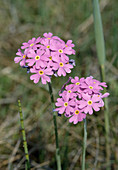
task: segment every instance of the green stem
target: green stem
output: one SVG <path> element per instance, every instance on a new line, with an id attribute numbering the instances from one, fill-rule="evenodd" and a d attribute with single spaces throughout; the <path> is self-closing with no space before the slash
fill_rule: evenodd
<path id="1" fill-rule="evenodd" d="M 85 161 L 86 149 L 87 135 L 87 126 L 86 117 L 84 120 L 84 138 L 83 145 L 82 158 L 82 170 L 85 170 Z"/>
<path id="2" fill-rule="evenodd" d="M 49 88 L 49 92 L 50 94 L 51 100 L 53 111 L 53 118 L 55 133 L 56 147 L 56 153 L 57 167 L 58 170 L 61 170 L 61 162 L 60 155 L 59 146 L 58 137 L 57 124 L 56 117 L 57 113 L 54 111 L 55 107 L 55 104 L 53 95 L 52 86 L 50 82 L 48 84 Z"/>
<path id="3" fill-rule="evenodd" d="M 28 150 L 26 138 L 26 135 L 24 125 L 23 115 L 22 111 L 21 104 L 20 100 L 18 100 L 19 111 L 20 117 L 21 131 L 22 131 L 23 143 L 25 153 L 26 161 L 26 168 L 24 169 L 29 170 L 30 170 L 30 164 Z"/>

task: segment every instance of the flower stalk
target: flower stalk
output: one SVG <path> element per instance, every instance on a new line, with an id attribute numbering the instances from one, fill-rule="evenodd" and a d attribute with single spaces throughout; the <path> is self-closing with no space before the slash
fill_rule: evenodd
<path id="1" fill-rule="evenodd" d="M 99 3 L 98 0 L 93 0 L 93 8 L 94 24 L 95 32 L 96 46 L 98 58 L 101 72 L 101 80 L 104 81 L 105 81 L 105 58 L 106 60 L 105 51 L 105 47 L 103 31 L 102 24 L 101 16 L 99 7 Z M 110 154 L 109 137 L 109 117 L 108 106 L 107 99 L 104 99 L 105 105 L 104 115 L 105 119 L 105 124 L 106 140 L 106 159 L 108 165 L 109 163 L 110 158 Z M 106 90 L 104 87 L 104 92 L 105 94 Z"/>
<path id="2" fill-rule="evenodd" d="M 26 135 L 24 125 L 23 115 L 22 111 L 21 104 L 20 100 L 18 100 L 19 111 L 20 117 L 20 122 L 22 134 L 23 140 L 23 144 L 25 153 L 26 161 L 26 168 L 24 169 L 29 170 L 30 170 L 30 164 L 28 150 L 26 138 Z"/>
<path id="3" fill-rule="evenodd" d="M 53 110 L 53 119 L 55 132 L 56 147 L 56 154 L 57 168 L 59 170 L 61 170 L 61 161 L 60 156 L 59 143 L 58 138 L 57 123 L 56 117 L 57 113 L 54 111 L 55 109 L 55 105 L 53 93 L 51 82 L 48 82 L 50 96 Z"/>
<path id="4" fill-rule="evenodd" d="M 85 162 L 86 148 L 87 134 L 87 126 L 86 117 L 84 120 L 84 138 L 83 145 L 82 158 L 82 170 L 85 170 Z"/>

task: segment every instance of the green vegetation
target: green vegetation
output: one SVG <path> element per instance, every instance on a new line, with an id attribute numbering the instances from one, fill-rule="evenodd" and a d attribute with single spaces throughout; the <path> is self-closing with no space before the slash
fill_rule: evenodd
<path id="1" fill-rule="evenodd" d="M 99 65 L 96 51 L 93 20 L 92 15 L 92 1 L 82 0 L 84 1 L 71 0 L 61 1 L 29 0 L 27 1 L 23 0 L 17 1 L 13 0 L 9 1 L 5 0 L 0 2 L 0 82 L 0 170 L 9 169 L 24 169 L 25 163 L 24 149 L 22 146 L 22 136 L 20 131 L 17 99 L 21 98 L 22 108 L 24 116 L 24 121 L 27 138 L 28 146 L 32 169 L 51 169 L 56 170 L 55 149 L 55 137 L 53 128 L 52 111 L 48 89 L 48 85 L 36 85 L 31 81 L 25 69 L 20 68 L 20 66 L 13 61 L 18 48 L 20 48 L 22 42 L 26 42 L 33 37 L 42 36 L 43 33 L 49 31 L 65 40 L 72 39 L 75 45 L 76 55 L 72 58 L 76 60 L 76 66 L 70 75 L 66 77 L 53 78 L 52 83 L 54 90 L 55 100 L 58 95 L 57 93 L 62 85 L 67 81 L 69 76 L 79 75 L 84 77 L 91 75 L 100 81 L 100 76 Z M 106 56 L 105 71 L 107 84 L 109 85 L 107 91 L 109 91 L 110 95 L 108 99 L 110 122 L 110 149 L 111 153 L 109 165 L 112 169 L 118 169 L 118 137 L 117 133 L 118 119 L 118 56 L 118 21 L 118 17 L 117 0 L 112 1 L 108 0 L 101 1 L 100 0 L 100 5 L 103 24 L 103 28 L 105 40 Z M 83 122 L 76 125 L 71 124 L 69 125 L 68 120 L 62 116 L 57 118 L 58 126 L 59 142 L 62 165 L 62 169 L 67 170 L 76 170 L 81 169 L 82 157 L 81 151 L 83 143 Z M 107 165 L 105 159 L 105 141 L 104 118 L 104 111 L 102 110 L 89 117 L 87 121 L 87 134 L 86 165 L 86 169 L 90 170 L 94 168 L 99 169 L 105 169 Z"/>

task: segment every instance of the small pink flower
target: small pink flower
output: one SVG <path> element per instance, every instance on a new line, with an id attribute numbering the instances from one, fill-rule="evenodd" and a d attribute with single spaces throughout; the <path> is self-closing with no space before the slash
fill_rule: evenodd
<path id="1" fill-rule="evenodd" d="M 94 80 L 92 76 L 90 76 L 94 83 L 94 84 L 98 84 L 100 86 L 107 87 L 106 82 L 101 82 L 95 79 Z"/>
<path id="2" fill-rule="evenodd" d="M 49 32 L 50 33 L 44 33 L 43 36 L 48 39 L 51 39 L 53 35 L 53 34 Z"/>
<path id="3" fill-rule="evenodd" d="M 50 67 L 54 70 L 56 70 L 58 65 L 57 66 L 58 61 L 58 57 L 53 54 L 53 52 L 47 51 L 45 54 L 45 58 L 46 56 L 48 60 L 47 67 Z"/>
<path id="4" fill-rule="evenodd" d="M 21 46 L 21 49 L 27 49 L 25 48 L 32 49 L 36 50 L 38 46 L 39 48 L 40 46 L 39 41 L 40 43 L 41 39 L 39 36 L 36 40 L 36 38 L 33 38 L 26 43 L 27 42 L 23 43 L 23 46 Z"/>
<path id="5" fill-rule="evenodd" d="M 102 84 L 97 82 L 96 84 L 96 82 L 91 76 L 86 78 L 84 83 L 83 83 L 81 87 L 84 91 L 86 93 L 87 91 L 88 94 L 97 93 L 101 90 L 103 90 L 103 88 L 99 85 Z"/>
<path id="6" fill-rule="evenodd" d="M 35 64 L 37 69 L 41 67 L 46 67 L 47 65 L 48 58 L 44 55 L 45 51 L 43 50 L 38 50 L 35 52 L 34 50 L 30 50 L 30 54 L 29 52 L 28 57 L 30 58 L 25 61 L 28 63 L 28 66 L 33 66 Z"/>
<path id="7" fill-rule="evenodd" d="M 62 93 L 58 94 L 63 97 L 63 96 L 68 95 L 70 99 L 71 99 L 77 96 L 76 92 L 75 94 L 71 85 L 69 85 L 65 87 L 66 91 L 65 89 Z"/>
<path id="8" fill-rule="evenodd" d="M 50 50 L 50 44 L 53 43 L 54 40 L 50 40 L 50 41 L 47 39 L 42 39 L 41 44 L 43 44 L 41 47 L 41 49 L 46 50 L 46 52 L 49 52 Z"/>
<path id="9" fill-rule="evenodd" d="M 71 49 L 73 48 L 69 47 L 66 47 L 64 43 L 56 42 L 58 43 L 53 43 L 50 45 L 50 49 L 52 50 L 54 54 L 58 56 L 58 57 L 61 56 L 61 58 L 65 59 L 67 62 L 69 59 L 67 55 L 71 55 L 73 53 Z"/>
<path id="10" fill-rule="evenodd" d="M 99 111 L 101 109 L 98 107 L 102 107 L 103 105 L 103 103 L 101 103 L 102 99 L 97 95 L 95 95 L 95 94 L 91 96 L 87 94 L 82 94 L 82 98 L 83 96 L 82 100 L 81 100 L 77 103 L 79 103 L 79 108 L 84 110 L 82 111 L 87 114 L 88 112 L 90 115 L 93 114 L 93 108 L 95 111 Z"/>
<path id="11" fill-rule="evenodd" d="M 49 40 L 54 39 L 52 40 L 57 40 L 61 42 L 64 40 L 62 40 L 57 36 L 53 36 L 53 34 L 49 32 L 50 33 L 44 33 L 43 36 Z"/>
<path id="12" fill-rule="evenodd" d="M 74 111 L 73 106 L 75 106 L 75 104 L 76 104 L 74 99 L 70 100 L 69 101 L 69 96 L 67 95 L 65 96 L 62 97 L 64 98 L 58 98 L 56 104 L 54 104 L 60 108 L 57 108 L 54 110 L 59 112 L 59 114 L 63 114 L 65 111 L 65 114 L 71 115 L 71 111 L 73 114 L 73 109 Z"/>
<path id="13" fill-rule="evenodd" d="M 101 107 L 105 106 L 104 105 L 104 100 L 103 102 L 102 98 L 105 98 L 109 96 L 109 93 L 104 93 L 102 96 L 102 93 L 100 93 L 95 96 L 99 97 L 100 100 L 99 105 Z"/>
<path id="14" fill-rule="evenodd" d="M 72 44 L 72 40 L 68 40 L 66 44 L 64 45 L 67 47 L 71 47 L 71 48 L 75 46 L 76 45 Z M 73 55 L 74 54 L 75 56 L 75 50 L 73 49 L 71 49 Z"/>
<path id="15" fill-rule="evenodd" d="M 72 86 L 74 91 L 76 91 L 79 92 L 79 94 L 78 95 L 79 95 L 79 98 L 81 98 L 81 94 L 80 93 L 82 93 L 82 89 L 81 88 L 82 87 L 85 80 L 84 78 L 81 78 L 79 79 L 79 77 L 76 76 L 74 79 L 71 79 L 71 81 L 73 84 L 70 85 Z M 79 94 L 80 94 L 80 95 Z"/>
<path id="16" fill-rule="evenodd" d="M 74 47 L 76 45 L 72 44 L 72 40 L 68 40 L 66 44 L 68 48 L 69 47 Z"/>
<path id="17" fill-rule="evenodd" d="M 38 69 L 35 68 L 35 65 L 34 67 L 30 69 L 31 74 L 32 73 L 36 73 L 30 76 L 31 81 L 32 80 L 34 80 L 34 83 L 38 83 L 41 77 L 42 84 L 46 84 L 46 83 L 51 81 L 50 77 L 47 75 L 52 75 L 53 74 L 52 70 L 48 68 L 46 69 L 42 68 Z"/>
<path id="18" fill-rule="evenodd" d="M 72 117 L 69 119 L 69 122 L 72 123 L 73 121 L 73 124 L 77 124 L 79 122 L 84 121 L 82 120 L 86 118 L 86 114 L 82 113 L 82 109 L 81 111 L 78 107 L 75 107 L 74 110 Z"/>
<path id="19" fill-rule="evenodd" d="M 17 50 L 19 51 L 15 54 L 21 57 L 15 57 L 14 59 L 15 63 L 16 63 L 20 62 L 20 66 L 25 66 L 26 62 L 26 59 L 28 52 L 27 48 L 24 52 L 23 54 L 20 49 Z"/>
<path id="20" fill-rule="evenodd" d="M 66 73 L 70 73 L 72 71 L 70 69 L 74 67 L 71 65 L 71 64 L 63 62 L 59 57 L 57 59 L 58 63 L 54 63 L 53 66 L 56 71 L 57 69 L 57 75 L 59 76 L 64 75 L 62 76 L 66 76 Z"/>

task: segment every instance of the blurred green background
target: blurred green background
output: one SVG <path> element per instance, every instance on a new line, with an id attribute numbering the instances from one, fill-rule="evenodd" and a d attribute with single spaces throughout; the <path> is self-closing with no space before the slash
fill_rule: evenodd
<path id="1" fill-rule="evenodd" d="M 24 164 L 25 160 L 20 129 L 17 101 L 20 97 L 25 120 L 25 125 L 27 136 L 28 145 L 32 167 L 32 170 L 39 169 L 56 170 L 55 151 L 55 141 L 52 117 L 52 109 L 50 105 L 50 98 L 47 85 L 35 85 L 29 78 L 30 75 L 26 73 L 25 69 L 20 68 L 19 64 L 14 64 L 14 58 L 18 48 L 19 48 L 23 42 L 26 42 L 33 37 L 42 36 L 44 32 L 51 32 L 66 41 L 71 38 L 75 45 L 76 55 L 71 57 L 76 60 L 76 65 L 71 74 L 66 77 L 53 78 L 52 80 L 54 91 L 55 99 L 57 98 L 58 92 L 63 84 L 67 81 L 69 76 L 87 76 L 91 75 L 100 80 L 100 73 L 96 51 L 93 20 L 92 11 L 92 0 L 89 1 L 85 0 L 52 0 L 48 1 L 44 0 L 1 0 L 0 3 L 0 170 L 24 169 Z M 108 89 L 107 90 L 110 94 L 109 100 L 110 130 L 111 160 L 109 163 L 113 170 L 118 170 L 118 49 L 118 1 L 102 0 L 100 2 L 100 6 L 102 17 L 106 51 L 106 81 L 108 85 Z M 83 122 L 76 124 L 78 125 L 69 124 L 67 119 L 63 117 L 58 117 L 59 141 L 61 152 L 63 170 L 79 170 L 81 166 L 81 153 L 83 134 Z M 102 170 L 106 168 L 105 159 L 105 144 L 104 115 L 102 110 L 88 117 L 88 134 L 86 162 L 86 166 L 87 170 L 98 169 Z"/>

